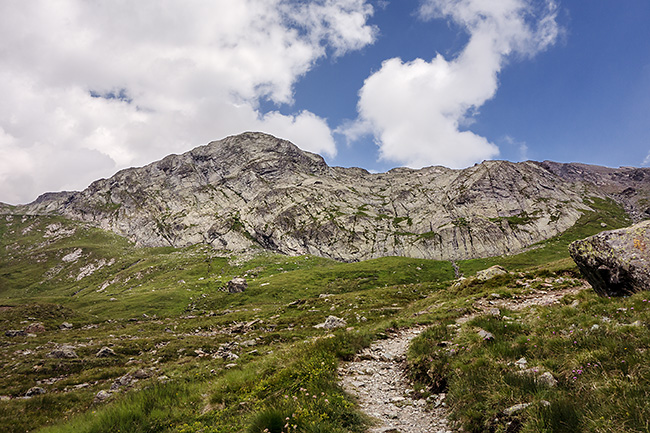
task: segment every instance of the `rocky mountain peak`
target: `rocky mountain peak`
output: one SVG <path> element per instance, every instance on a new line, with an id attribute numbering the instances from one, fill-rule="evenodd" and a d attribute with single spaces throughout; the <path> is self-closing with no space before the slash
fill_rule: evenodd
<path id="1" fill-rule="evenodd" d="M 219 169 L 227 173 L 229 169 L 252 171 L 261 176 L 293 175 L 300 172 L 308 174 L 325 174 L 329 168 L 321 156 L 302 150 L 292 143 L 286 140 L 280 139 L 268 134 L 256 132 L 248 132 L 235 136 L 231 136 L 219 141 L 212 142 L 205 146 L 198 147 L 188 153 L 195 164 L 204 164 L 208 161 L 217 162 L 210 168 Z"/>
<path id="2" fill-rule="evenodd" d="M 343 260 L 358 260 L 394 255 L 439 259 L 459 259 L 515 253 L 535 243 L 554 236 L 571 227 L 589 206 L 583 199 L 588 195 L 613 198 L 624 204 L 632 215 L 642 216 L 650 194 L 650 171 L 646 169 L 621 169 L 553 163 L 488 161 L 463 170 L 429 167 L 419 170 L 400 168 L 384 173 L 372 174 L 360 168 L 329 167 L 320 156 L 301 150 L 290 142 L 263 133 L 249 132 L 203 145 L 181 155 L 172 155 L 144 167 L 122 170 L 111 178 L 98 180 L 81 192 L 44 195 L 32 204 L 18 208 L 17 212 L 57 214 L 90 223 L 128 237 L 139 245 L 156 246 L 166 245 L 183 246 L 200 243 L 231 250 L 260 247 L 288 254 L 313 254 Z"/>

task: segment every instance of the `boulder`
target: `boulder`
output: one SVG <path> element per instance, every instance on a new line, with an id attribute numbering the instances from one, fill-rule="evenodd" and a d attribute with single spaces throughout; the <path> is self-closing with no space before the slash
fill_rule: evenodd
<path id="1" fill-rule="evenodd" d="M 499 275 L 503 275 L 508 274 L 508 271 L 500 265 L 496 265 L 489 268 L 483 270 L 476 273 L 476 278 L 482 281 L 485 281 Z"/>
<path id="2" fill-rule="evenodd" d="M 28 334 L 23 330 L 7 330 L 6 332 L 5 330 L 5 334 L 8 338 L 9 337 L 25 336 Z"/>
<path id="3" fill-rule="evenodd" d="M 639 291 L 650 290 L 650 219 L 627 228 L 603 232 L 580 241 L 573 242 L 569 247 L 569 251 L 573 259 L 582 273 L 591 285 L 596 293 L 603 296 L 619 296 L 628 295 Z"/>
<path id="4" fill-rule="evenodd" d="M 332 316 L 328 316 L 324 323 L 319 324 L 314 326 L 314 328 L 334 329 L 336 328 L 343 327 L 347 325 L 347 323 L 344 319 L 336 317 L 331 315 Z"/>
<path id="5" fill-rule="evenodd" d="M 96 353 L 96 357 L 105 357 L 116 356 L 115 352 L 110 348 L 106 346 L 104 346 Z"/>
<path id="6" fill-rule="evenodd" d="M 136 379 L 130 374 L 129 373 L 117 378 L 111 385 L 108 391 L 116 391 L 123 387 L 126 387 L 130 386 Z"/>
<path id="7" fill-rule="evenodd" d="M 100 390 L 96 395 L 94 401 L 96 403 L 102 402 L 107 400 L 111 398 L 112 397 L 112 393 L 105 390 Z"/>
<path id="8" fill-rule="evenodd" d="M 483 329 L 478 328 L 480 329 L 477 331 L 479 336 L 485 341 L 490 341 L 494 340 L 494 335 L 491 333 Z"/>
<path id="9" fill-rule="evenodd" d="M 227 289 L 229 293 L 240 293 L 247 289 L 247 280 L 244 278 L 234 278 L 228 282 L 227 285 Z"/>
<path id="10" fill-rule="evenodd" d="M 68 358 L 76 358 L 78 357 L 72 346 L 62 346 L 53 350 L 49 353 L 47 355 L 48 358 L 55 358 L 59 359 Z"/>
<path id="11" fill-rule="evenodd" d="M 133 378 L 143 380 L 141 379 L 146 379 L 150 377 L 151 375 L 151 373 L 143 369 L 138 369 L 132 373 Z"/>
<path id="12" fill-rule="evenodd" d="M 553 387 L 557 386 L 557 381 L 554 377 L 550 372 L 545 372 L 536 379 L 538 384 L 548 387 Z"/>
<path id="13" fill-rule="evenodd" d="M 33 334 L 36 333 L 41 333 L 47 331 L 42 323 L 33 323 L 24 328 L 24 332 Z"/>
<path id="14" fill-rule="evenodd" d="M 530 403 L 522 403 L 510 407 L 504 410 L 503 413 L 508 416 L 511 416 L 516 413 L 524 410 L 530 406 Z"/>
<path id="15" fill-rule="evenodd" d="M 44 388 L 40 387 L 32 387 L 26 392 L 25 396 L 27 397 L 31 397 L 37 395 L 41 395 L 46 393 L 46 391 Z"/>

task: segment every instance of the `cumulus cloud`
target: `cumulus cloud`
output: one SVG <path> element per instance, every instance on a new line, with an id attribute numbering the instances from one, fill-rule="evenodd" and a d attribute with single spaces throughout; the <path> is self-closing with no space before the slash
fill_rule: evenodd
<path id="1" fill-rule="evenodd" d="M 453 59 L 447 59 L 439 53 L 430 61 L 419 59 L 406 62 L 398 58 L 387 59 L 378 71 L 367 78 L 359 94 L 358 120 L 346 130 L 348 137 L 354 139 L 364 133 L 372 134 L 376 139 L 382 159 L 414 167 L 439 164 L 459 168 L 497 156 L 500 152 L 496 145 L 467 129 L 472 122 L 472 117 L 485 102 L 495 96 L 498 86 L 498 75 L 508 60 L 517 57 L 532 56 L 550 46 L 557 38 L 559 30 L 556 20 L 556 5 L 550 0 L 540 1 L 530 0 L 424 0 L 419 11 L 421 19 L 445 19 L 469 33 L 469 42 Z"/>
<path id="2" fill-rule="evenodd" d="M 642 163 L 642 166 L 645 166 L 650 165 L 650 150 L 647 155 L 644 159 Z"/>
<path id="3" fill-rule="evenodd" d="M 373 42 L 376 30 L 366 22 L 373 12 L 367 0 L 321 0 L 306 2 L 295 0 L 161 0 L 91 2 L 80 0 L 33 0 L 28 2 L 10 1 L 0 3 L 0 120 L 0 200 L 14 203 L 30 201 L 43 191 L 82 188 L 94 179 L 110 175 L 119 168 L 147 163 L 172 152 L 178 153 L 208 141 L 247 130 L 262 130 L 294 141 L 308 150 L 334 156 L 336 147 L 326 120 L 306 111 L 288 115 L 260 112 L 260 101 L 268 100 L 277 104 L 292 104 L 294 84 L 323 56 L 339 56 Z"/>

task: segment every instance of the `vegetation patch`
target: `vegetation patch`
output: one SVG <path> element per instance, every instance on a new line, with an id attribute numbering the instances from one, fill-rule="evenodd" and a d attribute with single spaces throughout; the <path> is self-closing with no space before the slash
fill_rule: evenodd
<path id="1" fill-rule="evenodd" d="M 514 216 L 504 217 L 490 218 L 489 220 L 493 222 L 500 223 L 504 221 L 508 223 L 508 225 L 512 227 L 516 227 L 522 225 L 526 225 L 531 223 L 538 218 L 532 214 L 524 211 L 519 214 Z"/>
<path id="2" fill-rule="evenodd" d="M 648 395 L 650 377 L 648 368 L 650 336 L 646 323 L 650 323 L 650 305 L 645 292 L 626 298 L 611 299 L 599 297 L 589 289 L 572 296 L 566 296 L 558 306 L 535 305 L 518 311 L 501 310 L 496 314 L 483 312 L 467 322 L 440 323 L 418 337 L 411 346 L 408 360 L 412 377 L 417 380 L 423 393 L 447 392 L 453 419 L 468 432 L 509 431 L 516 426 L 516 432 L 627 432 L 647 430 L 650 413 L 642 402 Z M 518 277 L 527 281 L 543 280 L 547 286 L 545 290 L 561 290 L 560 285 L 572 269 L 562 269 L 551 272 L 540 269 Z M 494 282 L 479 285 L 465 300 L 493 299 Z M 508 291 L 513 281 L 501 280 L 501 291 Z M 481 337 L 477 330 L 483 330 L 492 334 L 489 340 Z M 518 405 L 525 405 L 521 410 L 511 410 Z"/>
<path id="3" fill-rule="evenodd" d="M 312 256 L 289 257 L 257 251 L 236 255 L 203 246 L 183 248 L 138 248 L 119 236 L 59 217 L 14 216 L 0 220 L 0 420 L 5 431 L 111 432 L 363 432 L 371 423 L 338 384 L 337 367 L 392 328 L 431 325 L 413 342 L 407 359 L 416 392 L 434 405 L 440 392 L 446 393 L 453 423 L 469 432 L 627 432 L 648 430 L 650 315 L 647 295 L 640 293 L 627 298 L 599 298 L 589 290 L 579 290 L 583 283 L 565 248 L 574 239 L 629 224 L 624 212 L 614 202 L 593 198 L 578 224 L 560 236 L 536 245 L 534 250 L 519 255 L 457 262 L 466 277 L 497 263 L 510 272 L 485 280 L 456 280 L 451 262 L 391 257 L 347 264 Z M 228 293 L 225 288 L 234 277 L 246 278 L 247 288 L 243 293 Z M 330 330 L 318 328 L 330 315 L 342 320 L 342 327 Z M 539 296 L 549 296 L 560 293 L 550 304 L 517 304 Z M 439 239 L 437 232 L 420 234 L 399 231 L 418 240 Z M 406 218 L 392 220 L 396 227 L 413 224 Z M 539 381 L 542 373 L 549 373 L 556 383 Z"/>

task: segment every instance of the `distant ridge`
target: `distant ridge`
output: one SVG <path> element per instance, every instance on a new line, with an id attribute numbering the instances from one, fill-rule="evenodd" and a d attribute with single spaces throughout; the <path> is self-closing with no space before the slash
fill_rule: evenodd
<path id="1" fill-rule="evenodd" d="M 439 166 L 420 169 L 397 168 L 386 173 L 374 174 L 358 168 L 329 167 L 320 156 L 301 150 L 290 142 L 263 133 L 249 132 L 200 146 L 182 155 L 170 155 L 147 166 L 122 170 L 110 178 L 96 181 L 83 191 L 44 194 L 31 204 L 14 207 L 0 205 L 1 212 L 60 215 L 114 231 L 143 246 L 184 246 L 200 243 L 235 251 L 257 247 L 287 254 L 311 254 L 348 261 L 395 255 L 424 258 L 454 260 L 516 253 L 538 242 L 557 235 L 572 226 L 589 207 L 588 196 L 610 198 L 622 205 L 634 220 L 650 218 L 650 168 L 610 168 L 580 164 L 490 161 L 462 170 L 454 170 Z"/>

